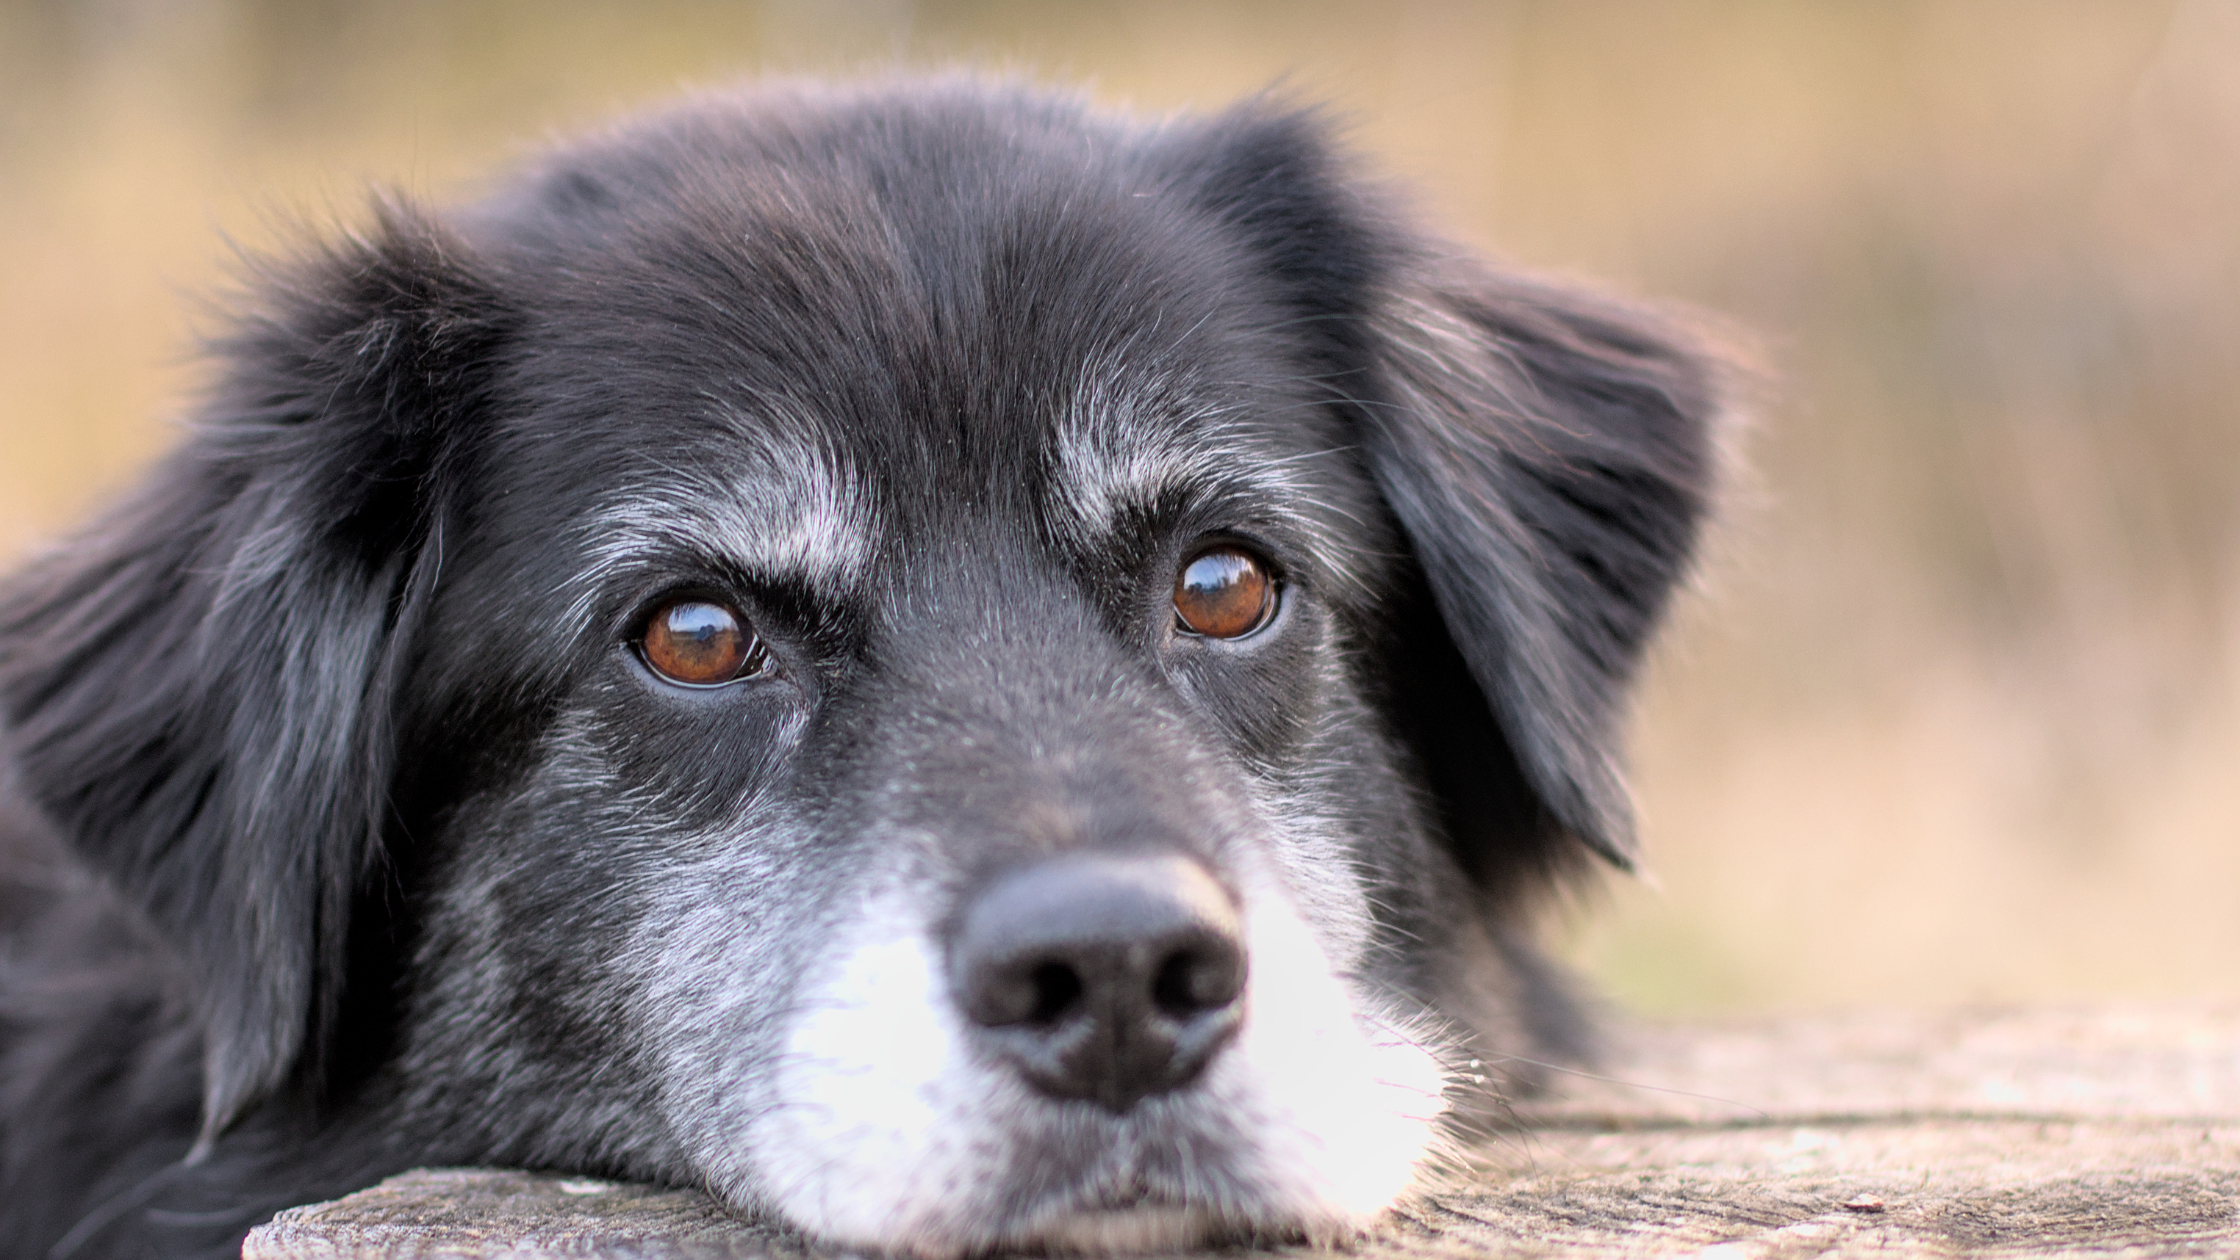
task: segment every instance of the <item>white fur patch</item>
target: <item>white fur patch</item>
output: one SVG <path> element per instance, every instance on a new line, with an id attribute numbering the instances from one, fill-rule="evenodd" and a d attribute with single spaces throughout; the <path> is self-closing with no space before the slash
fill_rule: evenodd
<path id="1" fill-rule="evenodd" d="M 1315 932 L 1284 892 L 1264 875 L 1245 881 L 1246 933 L 1251 968 L 1246 1021 L 1236 1044 L 1210 1067 L 1204 1086 L 1210 1094 L 1253 1126 L 1253 1146 L 1262 1160 L 1256 1174 L 1275 1202 L 1291 1205 L 1302 1225 L 1344 1228 L 1362 1225 L 1406 1189 L 1435 1136 L 1444 1101 L 1445 1071 L 1420 1034 L 1404 1028 L 1390 1013 L 1373 1009 L 1341 979 Z"/>
<path id="2" fill-rule="evenodd" d="M 1435 1134 L 1445 1076 L 1435 1055 L 1349 991 L 1315 933 L 1276 883 L 1263 875 L 1247 877 L 1243 911 L 1251 969 L 1242 1031 L 1194 1083 L 1116 1118 L 1041 1098 L 1005 1068 L 978 1061 L 950 999 L 941 957 L 918 908 L 897 888 L 866 894 L 834 944 L 833 966 L 811 981 L 785 1035 L 770 1100 L 748 1137 L 769 1203 L 810 1229 L 847 1245 L 936 1256 L 1000 1245 L 1102 1251 L 1188 1246 L 1225 1229 L 1301 1230 L 1324 1237 L 1358 1227 L 1405 1190 Z M 1108 1127 L 1114 1151 L 1138 1141 L 1202 1149 L 1205 1163 L 1194 1170 L 1207 1200 L 1118 1210 L 1068 1200 L 1061 1185 L 1036 1198 L 1036 1144 L 1064 1131 L 1078 1141 L 1084 1125 Z"/>
<path id="3" fill-rule="evenodd" d="M 797 1009 L 774 1084 L 775 1103 L 749 1137 L 764 1169 L 764 1193 L 791 1218 L 842 1241 L 877 1246 L 931 1243 L 968 1228 L 974 1216 L 986 1210 L 978 1197 L 990 1174 L 1001 1174 L 1001 1134 L 989 1132 L 992 1106 L 1007 1093 L 1004 1080 L 964 1057 L 960 1021 L 951 1005 L 937 951 L 902 897 L 868 896 L 852 929 L 839 945 L 837 965 Z"/>

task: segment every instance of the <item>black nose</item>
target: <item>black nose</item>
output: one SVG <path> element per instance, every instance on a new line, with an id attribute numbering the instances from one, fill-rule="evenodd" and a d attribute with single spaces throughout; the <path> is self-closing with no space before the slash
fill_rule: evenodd
<path id="1" fill-rule="evenodd" d="M 1187 1084 L 1238 1028 L 1247 969 L 1233 899 L 1202 865 L 1182 856 L 1078 853 L 1043 860 L 1000 876 L 970 900 L 951 943 L 951 974 L 959 1004 L 993 1046 L 1038 1090 L 1055 1098 L 1091 1100 L 1118 1114 L 1142 1098 Z"/>

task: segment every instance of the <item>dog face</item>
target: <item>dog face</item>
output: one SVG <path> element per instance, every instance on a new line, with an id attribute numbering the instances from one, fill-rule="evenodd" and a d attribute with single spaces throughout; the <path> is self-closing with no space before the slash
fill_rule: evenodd
<path id="1" fill-rule="evenodd" d="M 1042 96 L 956 83 L 708 102 L 554 154 L 448 223 L 392 207 L 374 234 L 276 272 L 234 339 L 207 425 L 103 533 L 21 584 L 9 603 L 0 678 L 24 780 L 63 834 L 185 953 L 204 1039 L 204 1164 L 290 1131 L 381 1163 L 504 1162 L 686 1181 L 846 1244 L 938 1255 L 1010 1245 L 1137 1247 L 1351 1228 L 1399 1194 L 1468 1090 L 1471 1059 L 1563 1042 L 1567 1018 L 1516 936 L 1520 899 L 1591 849 L 1622 858 L 1627 824 L 1609 755 L 1614 708 L 1708 497 L 1711 367 L 1675 333 L 1628 310 L 1441 259 L 1345 178 L 1311 119 L 1254 106 L 1208 121 L 1136 129 Z"/>
<path id="2" fill-rule="evenodd" d="M 1379 929 L 1362 869 L 1392 868 L 1395 893 L 1420 902 L 1425 828 L 1359 661 L 1396 549 L 1372 482 L 1278 337 L 1248 270 L 1195 250 L 1169 216 L 1116 188 L 1054 216 L 999 174 L 973 203 L 889 228 L 812 247 L 876 277 L 772 274 L 743 254 L 685 301 L 806 308 L 770 340 L 679 321 L 674 258 L 845 220 L 868 190 L 837 181 L 782 209 L 726 208 L 727 223 L 634 221 L 658 267 L 540 296 L 551 340 L 529 343 L 517 420 L 490 461 L 489 499 L 432 600 L 427 668 L 439 677 L 486 675 L 494 659 L 567 665 L 504 690 L 558 698 L 521 773 L 451 822 L 422 974 L 432 979 L 404 1078 L 459 1089 L 458 1063 L 510 1065 L 471 1086 L 546 1133 L 573 1133 L 584 1096 L 662 1119 L 648 1162 L 851 1241 L 952 1246 L 1106 1233 L 1173 1242 L 1211 1224 L 1350 1220 L 1392 1197 L 1425 1144 L 1444 1084 L 1418 1003 L 1342 979 L 1375 970 Z M 1020 234 L 1010 267 L 905 268 L 991 223 Z M 491 973 L 536 975 L 537 1017 L 502 1024 L 457 1014 L 488 1009 Z M 563 1070 L 591 1043 L 627 1089 L 598 1091 Z"/>

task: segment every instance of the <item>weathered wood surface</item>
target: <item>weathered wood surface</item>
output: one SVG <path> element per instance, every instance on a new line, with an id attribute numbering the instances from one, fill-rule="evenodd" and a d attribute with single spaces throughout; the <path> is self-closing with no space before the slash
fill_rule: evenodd
<path id="1" fill-rule="evenodd" d="M 1518 1111 L 1519 1128 L 1473 1154 L 1473 1167 L 1403 1208 L 1353 1251 L 1365 1260 L 1461 1256 L 1745 1258 L 2015 1256 L 2240 1256 L 2240 1007 L 1831 1016 L 1746 1025 L 1635 1028 L 1598 1079 L 1577 1078 L 1556 1098 Z M 416 1171 L 335 1203 L 293 1210 L 250 1236 L 247 1260 L 611 1257 L 680 1260 L 815 1254 L 797 1239 L 730 1218 L 697 1193 L 500 1171 Z"/>

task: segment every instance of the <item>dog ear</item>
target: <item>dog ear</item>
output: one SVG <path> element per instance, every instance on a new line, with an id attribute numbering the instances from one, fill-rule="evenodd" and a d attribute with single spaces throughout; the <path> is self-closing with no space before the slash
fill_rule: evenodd
<path id="1" fill-rule="evenodd" d="M 1631 864 L 1631 808 L 1613 755 L 1623 695 L 1671 590 L 1686 566 L 1715 488 L 1725 370 L 1719 357 L 1673 322 L 1577 291 L 1494 274 L 1468 259 L 1433 255 L 1344 166 L 1315 114 L 1250 101 L 1185 137 L 1194 198 L 1253 249 L 1309 367 L 1357 417 L 1364 456 L 1422 571 L 1419 606 L 1385 610 L 1403 645 L 1391 671 L 1404 732 L 1424 763 L 1459 856 L 1488 891 L 1567 864 L 1583 845 L 1622 867 Z"/>
<path id="2" fill-rule="evenodd" d="M 1418 738 L 1465 862 L 1498 884 L 1497 849 L 1539 868 L 1563 865 L 1568 835 L 1623 868 L 1633 852 L 1631 805 L 1615 758 L 1624 694 L 1672 590 L 1685 570 L 1715 488 L 1723 374 L 1718 358 L 1669 321 L 1581 292 L 1493 274 L 1466 260 L 1399 256 L 1384 300 L 1372 318 L 1374 378 L 1363 408 L 1366 455 L 1384 496 L 1409 540 L 1446 641 L 1405 645 L 1425 660 L 1409 677 L 1439 693 L 1418 697 Z M 1495 731 L 1456 700 L 1438 662 L 1457 659 L 1490 713 Z"/>
<path id="3" fill-rule="evenodd" d="M 1390 252 L 1383 228 L 1360 202 L 1319 112 L 1287 107 L 1273 99 L 1255 97 L 1174 138 L 1181 146 L 1182 186 L 1193 201 L 1244 242 L 1286 319 L 1286 330 L 1314 374 L 1337 381 L 1358 370 L 1369 344 L 1365 323 Z"/>
<path id="4" fill-rule="evenodd" d="M 194 978 L 206 1042 L 204 1146 L 249 1106 L 302 1071 L 315 1081 L 319 1046 L 337 1007 L 352 897 L 379 860 L 392 750 L 389 705 L 441 562 L 445 473 L 485 396 L 484 372 L 506 323 L 494 292 L 475 275 L 455 241 L 399 203 L 383 203 L 373 234 L 255 271 L 262 307 L 216 344 L 225 372 L 187 442 L 162 463 L 137 496 L 82 541 L 34 566 L 0 599 L 0 706 L 24 785 L 85 861 L 109 878 L 179 950 Z"/>

